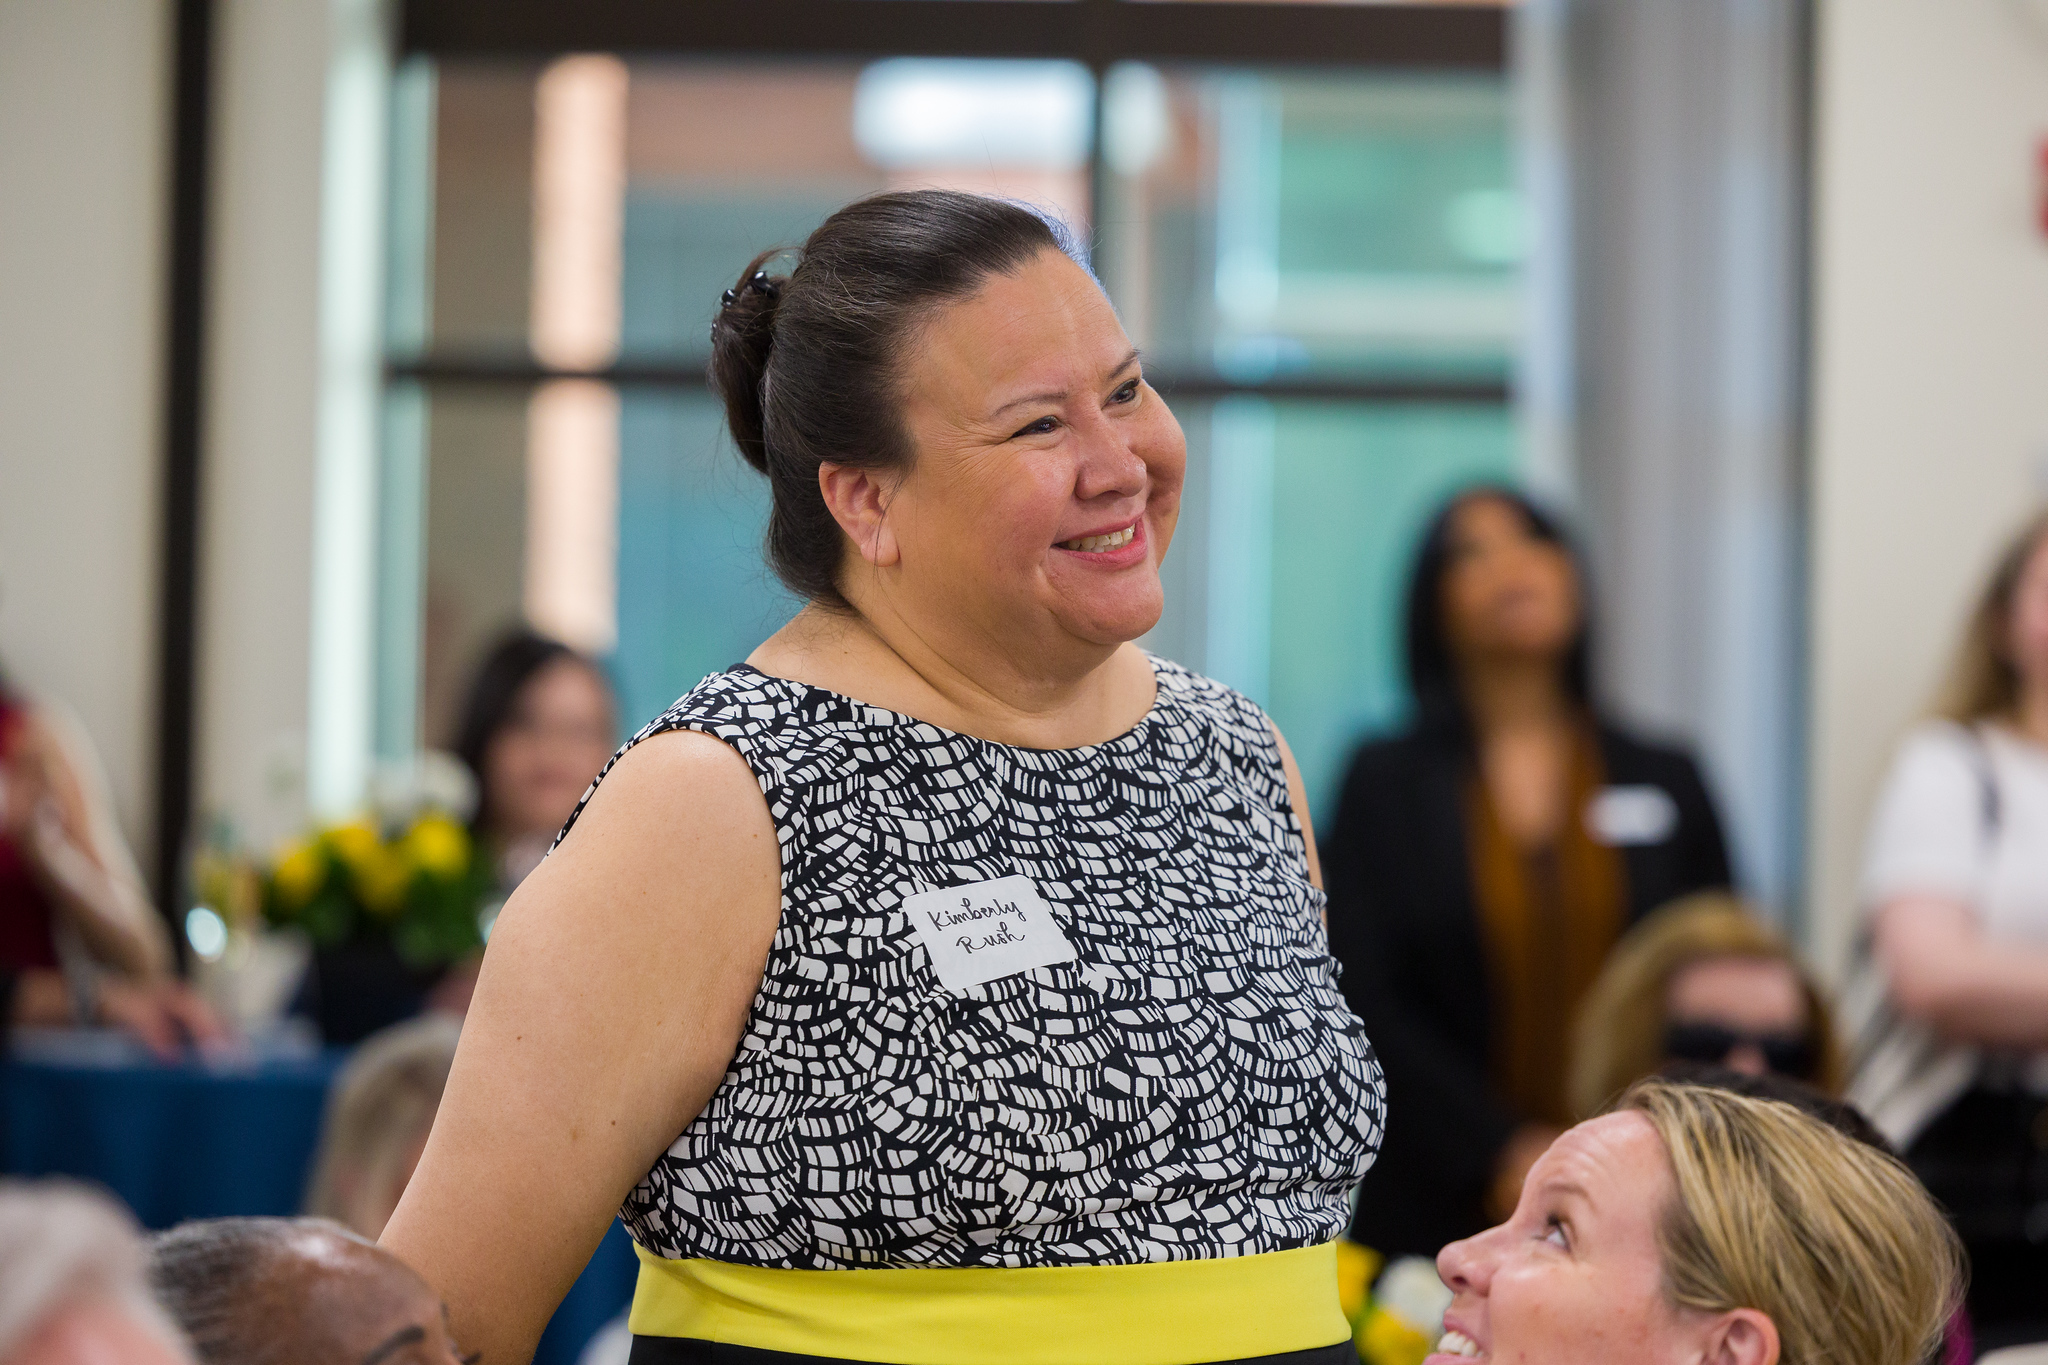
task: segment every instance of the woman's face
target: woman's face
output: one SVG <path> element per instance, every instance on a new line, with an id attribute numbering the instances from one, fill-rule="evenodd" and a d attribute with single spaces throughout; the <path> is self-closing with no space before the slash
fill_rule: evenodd
<path id="1" fill-rule="evenodd" d="M 1808 1000 L 1792 965 L 1780 959 L 1757 956 L 1719 955 L 1692 960 L 1674 971 L 1666 987 L 1665 1011 L 1669 1038 L 1684 1041 L 1684 1060 L 1712 1063 L 1746 1074 L 1761 1075 L 1771 1071 L 1802 1078 L 1811 1068 Z"/>
<path id="2" fill-rule="evenodd" d="M 2007 647 L 2015 669 L 2028 687 L 2034 689 L 2048 687 L 2048 540 L 2043 540 L 2031 553 L 2015 586 L 2012 603 Z"/>
<path id="3" fill-rule="evenodd" d="M 1453 656 L 1461 662 L 1520 657 L 1558 658 L 1569 647 L 1581 624 L 1578 585 L 1570 557 L 1560 545 L 1536 537 L 1518 509 L 1500 498 L 1481 495 L 1463 502 L 1451 516 L 1448 563 L 1441 590 L 1447 637 Z"/>
<path id="4" fill-rule="evenodd" d="M 903 375 L 905 419 L 915 458 L 891 489 L 876 537 L 871 591 L 910 622 L 942 621 L 995 647 L 1045 660 L 1120 644 L 1148 631 L 1163 610 L 1159 566 L 1175 528 L 1185 464 L 1185 438 L 1167 406 L 1142 378 L 1138 357 L 1099 286 L 1068 257 L 1049 249 L 1015 272 L 994 277 L 973 296 L 942 308 L 917 332 Z"/>
<path id="5" fill-rule="evenodd" d="M 491 738 L 484 753 L 484 777 L 492 822 L 491 835 L 505 842 L 538 835 L 551 837 L 567 819 L 579 798 L 613 752 L 615 727 L 609 690 L 592 669 L 577 659 L 561 656 L 536 671 L 520 689 L 505 723 Z"/>
<path id="6" fill-rule="evenodd" d="M 1438 1257 L 1439 1274 L 1455 1296 L 1445 1318 L 1446 1335 L 1426 1365 L 1450 1365 L 1476 1358 L 1525 1365 L 1673 1365 L 1702 1359 L 1715 1319 L 1674 1308 L 1665 1297 L 1656 1224 L 1676 1196 L 1676 1184 L 1659 1134 L 1642 1114 L 1624 1111 L 1582 1123 L 1559 1138 L 1531 1169 L 1515 1212 L 1505 1224 L 1446 1247 Z"/>

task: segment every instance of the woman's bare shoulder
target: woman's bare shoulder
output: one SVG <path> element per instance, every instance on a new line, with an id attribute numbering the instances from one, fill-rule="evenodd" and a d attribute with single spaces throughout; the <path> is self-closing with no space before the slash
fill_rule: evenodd
<path id="1" fill-rule="evenodd" d="M 766 823 L 767 807 L 754 774 L 740 753 L 717 737 L 688 728 L 656 733 L 632 745 L 613 762 L 585 801 L 554 857 L 580 845 L 623 837 L 635 840 L 655 832 L 682 833 L 754 823 L 744 817 L 756 813 Z"/>

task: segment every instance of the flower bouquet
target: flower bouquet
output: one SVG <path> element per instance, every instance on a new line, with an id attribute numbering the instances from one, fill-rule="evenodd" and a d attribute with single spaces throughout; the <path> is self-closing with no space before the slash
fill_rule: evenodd
<path id="1" fill-rule="evenodd" d="M 386 941 L 402 963 L 415 970 L 443 967 L 483 946 L 479 915 L 493 884 L 490 870 L 478 856 L 466 828 L 449 813 L 429 807 L 400 822 L 384 823 L 370 817 L 326 827 L 286 846 L 262 875 L 262 912 L 271 926 L 302 929 L 317 949 L 331 949 L 368 940 Z"/>
<path id="2" fill-rule="evenodd" d="M 448 970 L 481 950 L 496 903 L 494 869 L 476 847 L 462 819 L 474 800 L 466 769 L 447 755 L 424 753 L 407 762 L 385 765 L 372 777 L 367 813 L 345 822 L 320 826 L 285 844 L 258 871 L 261 919 L 280 934 L 301 936 L 311 947 L 311 971 L 298 1006 L 311 1014 L 328 1044 L 347 1045 L 423 1009 Z"/>

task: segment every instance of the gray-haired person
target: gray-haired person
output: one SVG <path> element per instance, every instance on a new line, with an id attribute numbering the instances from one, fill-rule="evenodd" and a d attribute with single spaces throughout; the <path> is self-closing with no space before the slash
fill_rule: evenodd
<path id="1" fill-rule="evenodd" d="M 103 1195 L 67 1181 L 0 1181 L 0 1361 L 7 1365 L 84 1365 L 117 1360 L 133 1365 L 189 1365 L 191 1358 L 177 1330 L 151 1298 L 144 1275 L 145 1255 L 139 1229 L 127 1212 Z"/>
<path id="2" fill-rule="evenodd" d="M 447 1331 L 446 1313 L 435 1291 L 395 1257 L 340 1225 L 321 1219 L 229 1218 L 183 1224 L 152 1239 L 148 1277 L 158 1299 L 190 1337 L 200 1365 L 464 1365 Z"/>

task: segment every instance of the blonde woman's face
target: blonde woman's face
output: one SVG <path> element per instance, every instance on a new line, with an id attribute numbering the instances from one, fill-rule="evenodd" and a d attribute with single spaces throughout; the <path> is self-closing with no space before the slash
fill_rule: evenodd
<path id="1" fill-rule="evenodd" d="M 1456 1296 L 1445 1318 L 1446 1336 L 1426 1365 L 1452 1365 L 1475 1358 L 1527 1365 L 1670 1365 L 1708 1359 L 1714 1319 L 1672 1308 L 1664 1294 L 1656 1223 L 1676 1195 L 1675 1180 L 1659 1134 L 1643 1115 L 1625 1111 L 1585 1122 L 1559 1138 L 1531 1170 L 1512 1218 L 1494 1229 L 1446 1247 L 1438 1258 L 1439 1274 Z"/>
<path id="2" fill-rule="evenodd" d="M 2048 685 L 2048 540 L 2044 540 L 2031 554 L 2015 586 L 2007 645 L 2014 667 L 2029 688 L 2038 689 Z"/>

